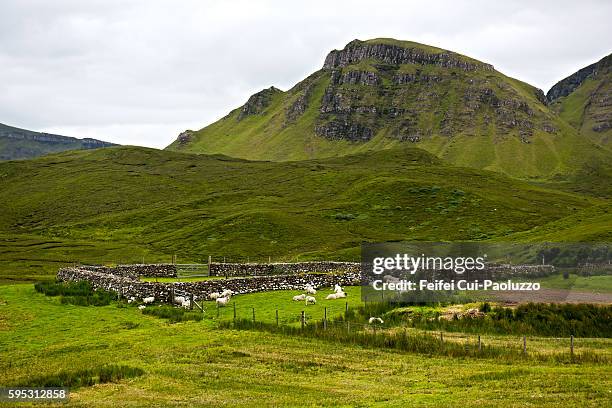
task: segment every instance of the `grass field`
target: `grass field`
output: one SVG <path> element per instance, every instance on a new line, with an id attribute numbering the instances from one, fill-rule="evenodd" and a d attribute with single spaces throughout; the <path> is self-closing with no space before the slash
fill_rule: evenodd
<path id="1" fill-rule="evenodd" d="M 3 209 L 0 225 L 0 280 L 6 282 L 29 281 L 54 275 L 59 267 L 76 262 L 85 264 L 159 262 L 169 262 L 175 254 L 179 263 L 206 262 L 210 254 L 215 259 L 267 261 L 322 259 L 358 260 L 361 242 L 408 241 L 605 241 L 610 239 L 612 220 L 609 199 L 595 176 L 584 182 L 548 182 L 544 185 L 515 180 L 496 173 L 449 166 L 427 152 L 405 147 L 344 157 L 291 163 L 250 162 L 226 157 L 197 155 L 131 147 L 121 147 L 89 151 L 63 153 L 33 160 L 0 163 L 0 205 Z"/>
<path id="2" fill-rule="evenodd" d="M 259 332 L 226 330 L 218 329 L 214 318 L 196 322 L 169 324 L 163 320 L 143 315 L 134 307 L 83 307 L 60 304 L 58 299 L 35 293 L 31 284 L 0 286 L 0 384 L 25 383 L 34 376 L 49 375 L 65 370 L 93 369 L 110 364 L 119 364 L 144 370 L 144 375 L 114 383 L 100 384 L 73 390 L 70 406 L 201 406 L 231 405 L 236 406 L 322 405 L 343 406 L 473 406 L 478 405 L 511 407 L 536 406 L 608 406 L 612 400 L 612 366 L 599 364 L 564 364 L 518 360 L 510 363 L 489 359 L 451 358 L 378 350 L 311 339 Z M 257 305 L 263 318 L 265 311 L 262 304 L 270 301 L 277 293 L 236 296 L 239 306 Z M 557 340 L 541 338 L 533 347 L 553 347 Z M 303 306 L 280 298 L 292 315 Z M 609 347 L 609 343 L 590 344 L 591 348 Z M 353 303 L 357 297 L 352 288 L 348 298 Z M 270 304 L 268 313 L 276 306 Z"/>

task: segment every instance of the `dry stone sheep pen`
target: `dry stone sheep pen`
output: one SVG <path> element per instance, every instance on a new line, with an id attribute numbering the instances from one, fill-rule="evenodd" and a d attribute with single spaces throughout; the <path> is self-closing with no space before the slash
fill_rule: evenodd
<path id="1" fill-rule="evenodd" d="M 308 284 L 318 287 L 329 287 L 337 284 L 344 285 L 356 285 L 360 283 L 360 277 L 359 264 L 355 264 L 354 270 L 348 271 L 342 268 L 335 272 L 328 268 L 324 273 L 316 273 L 316 268 L 312 267 L 312 272 L 281 275 L 246 277 L 241 278 L 215 279 L 192 282 L 143 282 L 138 278 L 151 276 L 158 277 L 176 277 L 176 268 L 170 264 L 160 264 L 156 265 L 121 265 L 116 268 L 92 266 L 83 266 L 63 268 L 58 271 L 57 276 L 58 281 L 89 281 L 95 290 L 99 288 L 119 293 L 123 297 L 134 297 L 140 299 L 147 297 L 154 297 L 157 301 L 173 303 L 174 293 L 179 291 L 191 294 L 198 300 L 209 299 L 210 294 L 231 290 L 235 294 L 243 294 L 263 291 L 284 290 L 301 290 Z M 324 263 L 314 263 L 319 265 Z"/>

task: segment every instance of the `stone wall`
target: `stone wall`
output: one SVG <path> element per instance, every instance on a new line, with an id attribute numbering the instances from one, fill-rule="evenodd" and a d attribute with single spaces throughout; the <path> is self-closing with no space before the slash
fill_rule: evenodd
<path id="1" fill-rule="evenodd" d="M 173 290 L 176 295 L 186 293 L 194 295 L 196 299 L 207 299 L 210 293 L 222 291 L 228 289 L 240 294 L 274 290 L 301 290 L 308 283 L 318 288 L 323 287 L 328 287 L 338 284 L 343 286 L 360 284 L 360 272 L 358 268 L 352 271 L 347 270 L 337 273 L 303 273 L 287 275 L 245 277 L 241 278 L 216 279 L 194 282 L 175 282 L 171 283 L 143 282 L 131 276 L 109 273 L 108 269 L 115 270 L 115 268 L 107 268 L 103 270 L 99 267 L 74 267 L 59 269 L 57 276 L 58 281 L 89 281 L 95 289 L 99 288 L 117 292 L 126 297 L 142 298 L 151 296 L 155 297 L 156 301 L 169 302 Z"/>
<path id="2" fill-rule="evenodd" d="M 361 263 L 341 262 L 309 262 L 287 263 L 213 263 L 209 265 L 209 276 L 223 276 L 227 277 L 236 276 L 252 276 L 285 275 L 307 273 L 322 273 L 333 272 L 342 273 L 346 272 L 353 273 L 359 273 L 361 269 Z"/>
<path id="3" fill-rule="evenodd" d="M 140 277 L 177 277 L 177 270 L 176 265 L 172 264 L 132 264 L 130 265 L 119 265 L 114 267 L 96 266 L 83 266 L 83 268 L 93 271 L 136 279 Z"/>

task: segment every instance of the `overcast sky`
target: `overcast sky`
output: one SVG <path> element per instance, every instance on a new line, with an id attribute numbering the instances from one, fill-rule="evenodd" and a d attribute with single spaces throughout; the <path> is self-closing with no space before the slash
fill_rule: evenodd
<path id="1" fill-rule="evenodd" d="M 120 0 L 0 0 L 0 123 L 78 137 L 92 137 L 123 144 L 165 147 L 183 130 L 201 128 L 243 104 L 251 93 L 272 85 L 285 90 L 321 67 L 328 50 L 342 48 L 349 40 L 385 37 L 416 41 L 456 51 L 492 64 L 501 72 L 528 82 L 546 91 L 560 79 L 612 52 L 612 1 L 594 1 L 407 1 L 314 1 Z"/>

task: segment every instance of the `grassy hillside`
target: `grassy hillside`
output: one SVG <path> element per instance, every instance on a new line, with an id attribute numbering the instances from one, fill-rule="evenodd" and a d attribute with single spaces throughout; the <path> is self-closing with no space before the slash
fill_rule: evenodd
<path id="1" fill-rule="evenodd" d="M 412 145 L 424 149 L 453 164 L 502 172 L 513 176 L 541 178 L 576 172 L 594 158 L 607 160 L 611 156 L 600 149 L 561 119 L 545 105 L 545 97 L 540 90 L 494 70 L 492 66 L 452 52 L 416 43 L 386 39 L 353 41 L 340 51 L 331 51 L 323 67 L 285 93 L 273 88 L 253 95 L 244 106 L 236 109 L 222 119 L 196 132 L 186 132 L 167 148 L 171 150 L 201 153 L 218 153 L 255 160 L 287 161 L 339 156 L 401 145 Z"/>
<path id="2" fill-rule="evenodd" d="M 63 153 L 32 160 L 0 163 L 0 206 L 4 209 L 0 221 L 0 276 L 5 280 L 33 279 L 37 276 L 54 274 L 60 265 L 72 262 L 134 262 L 169 261 L 174 253 L 180 261 L 205 261 L 208 256 L 259 259 L 335 258 L 358 259 L 360 242 L 399 240 L 499 240 L 518 235 L 522 241 L 543 237 L 549 240 L 610 240 L 609 199 L 574 190 L 568 182 L 560 183 L 565 192 L 551 182 L 544 186 L 514 180 L 496 173 L 449 166 L 423 150 L 401 146 L 397 148 L 342 157 L 298 162 L 252 162 L 220 156 L 197 155 L 131 147 L 124 147 Z"/>
<path id="3" fill-rule="evenodd" d="M 99 148 L 113 146 L 114 144 L 93 139 L 88 138 L 84 139 L 79 139 L 71 137 L 36 132 L 5 125 L 0 123 L 0 160 L 6 160 L 27 159 L 41 156 L 47 154 L 60 152 L 70 150 L 75 150 Z"/>
<path id="4" fill-rule="evenodd" d="M 551 106 L 554 111 L 558 112 L 560 116 L 584 135 L 607 149 L 612 148 L 612 54 L 599 61 L 582 69 L 553 86 L 547 95 L 551 102 Z"/>

